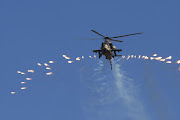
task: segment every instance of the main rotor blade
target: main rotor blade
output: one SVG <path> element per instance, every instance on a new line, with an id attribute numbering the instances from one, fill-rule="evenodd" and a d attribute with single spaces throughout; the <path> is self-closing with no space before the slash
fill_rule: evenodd
<path id="1" fill-rule="evenodd" d="M 79 40 L 103 40 L 105 38 L 79 38 Z"/>
<path id="2" fill-rule="evenodd" d="M 93 32 L 103 37 L 106 37 L 102 35 L 101 34 L 93 30 L 90 30 Z"/>
<path id="3" fill-rule="evenodd" d="M 112 41 L 123 42 L 123 41 L 112 39 L 108 39 Z"/>
<path id="4" fill-rule="evenodd" d="M 110 38 L 116 38 L 129 36 L 133 35 L 142 34 L 142 31 L 141 33 L 137 33 L 124 35 L 120 36 L 112 37 Z"/>

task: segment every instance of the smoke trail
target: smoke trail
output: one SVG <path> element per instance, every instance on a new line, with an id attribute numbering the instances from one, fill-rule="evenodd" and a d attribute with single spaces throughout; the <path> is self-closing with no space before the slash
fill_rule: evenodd
<path id="1" fill-rule="evenodd" d="M 96 59 L 96 63 L 95 65 L 93 61 L 93 65 L 90 63 L 91 66 L 87 65 L 83 65 L 82 69 L 81 70 L 81 80 L 85 81 L 87 86 L 91 92 L 92 96 L 90 96 L 89 101 L 86 101 L 86 105 L 84 107 L 84 113 L 85 113 L 88 120 L 107 120 L 111 119 L 115 120 L 124 119 L 143 120 L 147 120 L 142 103 L 138 100 L 137 96 L 136 89 L 134 86 L 133 80 L 130 79 L 125 76 L 125 72 L 122 71 L 120 65 L 116 63 L 114 63 L 118 61 L 113 61 L 113 69 L 111 72 L 110 68 L 109 61 L 105 60 L 101 61 L 99 59 L 98 63 Z"/>
<path id="2" fill-rule="evenodd" d="M 121 70 L 121 68 L 120 64 L 115 63 L 115 61 L 114 60 L 113 70 L 114 68 L 113 72 L 113 76 L 115 81 L 115 84 L 119 93 L 120 94 L 118 94 L 121 99 L 122 99 L 126 106 L 128 110 L 128 115 L 131 119 L 136 120 L 147 120 L 147 117 L 145 113 L 144 108 L 142 104 L 138 98 L 137 94 L 136 90 L 137 91 L 133 82 L 133 80 L 125 76 L 125 72 Z"/>

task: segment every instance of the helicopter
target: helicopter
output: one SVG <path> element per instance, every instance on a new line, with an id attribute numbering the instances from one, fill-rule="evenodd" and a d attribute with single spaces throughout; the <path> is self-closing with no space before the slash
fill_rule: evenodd
<path id="1" fill-rule="evenodd" d="M 123 50 L 121 49 L 116 49 L 116 48 L 110 41 L 122 42 L 124 41 L 117 40 L 113 38 L 117 38 L 129 36 L 133 35 L 142 34 L 142 32 L 140 33 L 136 33 L 124 35 L 113 37 L 111 37 L 105 36 L 93 30 L 90 30 L 93 32 L 101 36 L 102 38 L 103 36 L 104 42 L 102 42 L 101 49 L 99 50 L 94 50 L 92 51 L 99 54 L 99 60 L 102 56 L 103 54 L 107 60 L 108 59 L 110 61 L 111 69 L 112 71 L 112 58 L 114 58 L 116 56 L 123 56 L 121 55 L 117 55 L 116 51 L 117 52 L 119 52 Z"/>

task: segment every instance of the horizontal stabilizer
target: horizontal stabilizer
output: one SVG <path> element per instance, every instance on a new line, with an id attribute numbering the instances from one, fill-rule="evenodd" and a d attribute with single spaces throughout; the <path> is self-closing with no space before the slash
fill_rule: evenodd
<path id="1" fill-rule="evenodd" d="M 100 52 L 101 52 L 101 50 L 93 50 L 93 52 L 97 52 L 95 53 Z"/>
<path id="2" fill-rule="evenodd" d="M 122 49 L 114 49 L 116 50 L 110 50 L 112 51 L 116 51 L 114 52 L 118 51 L 117 52 L 122 51 Z"/>

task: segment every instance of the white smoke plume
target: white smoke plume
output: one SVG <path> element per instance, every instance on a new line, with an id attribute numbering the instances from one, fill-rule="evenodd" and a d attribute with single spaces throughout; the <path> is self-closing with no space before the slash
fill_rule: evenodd
<path id="1" fill-rule="evenodd" d="M 139 99 L 138 96 L 137 91 L 134 84 L 133 80 L 125 76 L 125 72 L 121 70 L 121 66 L 120 64 L 116 64 L 114 60 L 113 70 L 114 71 L 112 71 L 115 82 L 115 86 L 116 85 L 119 97 L 122 99 L 128 110 L 128 115 L 131 119 L 136 120 L 146 120 L 148 119 L 145 113 L 145 111 L 143 105 Z"/>
<path id="2" fill-rule="evenodd" d="M 87 65 L 84 64 L 81 70 L 81 78 L 87 85 L 87 86 L 92 94 L 88 101 L 84 102 L 87 104 L 84 107 L 84 113 L 87 119 L 90 120 L 107 120 L 111 119 L 116 120 L 122 119 L 143 120 L 148 120 L 144 110 L 143 105 L 139 99 L 138 98 L 137 90 L 136 89 L 132 80 L 125 76 L 125 72 L 122 71 L 121 68 L 120 64 L 114 63 L 119 61 L 113 61 L 113 69 L 111 72 L 110 68 L 110 64 L 108 60 L 99 61 L 95 60 L 97 64 L 91 63 L 91 67 Z M 92 66 L 92 64 L 94 64 L 94 66 Z"/>

